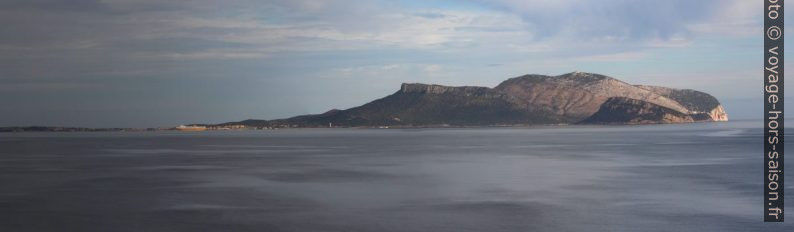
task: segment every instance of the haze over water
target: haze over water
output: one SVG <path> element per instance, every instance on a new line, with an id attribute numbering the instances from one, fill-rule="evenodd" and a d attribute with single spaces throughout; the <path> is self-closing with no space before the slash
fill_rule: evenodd
<path id="1" fill-rule="evenodd" d="M 0 231 L 745 231 L 794 230 L 792 223 L 762 223 L 762 180 L 761 123 L 756 121 L 673 125 L 450 129 L 305 129 L 266 131 L 218 131 L 194 133 L 156 132 L 132 133 L 0 133 Z"/>

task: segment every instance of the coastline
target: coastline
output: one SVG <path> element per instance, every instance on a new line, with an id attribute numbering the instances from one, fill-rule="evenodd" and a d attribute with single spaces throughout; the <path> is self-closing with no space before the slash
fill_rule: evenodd
<path id="1" fill-rule="evenodd" d="M 528 129 L 537 128 L 598 127 L 606 126 L 611 127 L 640 126 L 665 125 L 694 124 L 721 123 L 726 123 L 734 121 L 750 121 L 753 119 L 738 119 L 740 120 L 722 121 L 701 121 L 689 122 L 667 123 L 605 123 L 583 124 L 526 124 L 504 125 L 432 125 L 410 126 L 385 126 L 337 127 L 287 127 L 281 128 L 261 129 L 253 127 L 248 127 L 232 129 L 213 129 L 189 131 L 179 130 L 175 127 L 167 128 L 99 128 L 77 127 L 60 127 L 38 126 L 22 126 L 0 127 L 0 133 L 21 133 L 30 132 L 34 133 L 41 132 L 62 132 L 66 133 L 75 132 L 157 132 L 166 131 L 188 133 L 192 133 L 218 131 L 268 131 L 285 130 L 308 129 L 470 129 L 493 128 L 515 128 L 519 129 L 523 128 Z"/>

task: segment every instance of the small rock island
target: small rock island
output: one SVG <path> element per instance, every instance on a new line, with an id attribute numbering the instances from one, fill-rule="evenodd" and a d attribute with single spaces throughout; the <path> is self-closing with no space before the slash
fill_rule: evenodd
<path id="1" fill-rule="evenodd" d="M 715 121 L 728 121 L 728 115 L 718 100 L 709 94 L 694 90 L 630 84 L 611 77 L 592 73 L 574 72 L 557 76 L 535 75 L 526 75 L 509 79 L 493 88 L 469 86 L 456 87 L 413 83 L 404 83 L 396 93 L 357 107 L 344 110 L 331 110 L 322 114 L 304 115 L 285 119 L 267 120 L 248 120 L 211 125 L 217 127 L 240 126 L 256 128 L 311 127 L 412 127 L 479 126 L 510 126 L 580 124 L 649 124 Z"/>

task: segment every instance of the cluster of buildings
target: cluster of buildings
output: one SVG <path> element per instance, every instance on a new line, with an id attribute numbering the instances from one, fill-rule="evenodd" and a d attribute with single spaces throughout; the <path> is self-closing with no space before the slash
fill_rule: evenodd
<path id="1" fill-rule="evenodd" d="M 250 127 L 250 126 L 235 124 L 237 125 L 208 125 L 210 126 L 204 125 L 181 125 L 173 128 L 174 130 L 181 131 L 196 131 L 219 130 L 266 130 L 279 129 L 275 127 Z"/>

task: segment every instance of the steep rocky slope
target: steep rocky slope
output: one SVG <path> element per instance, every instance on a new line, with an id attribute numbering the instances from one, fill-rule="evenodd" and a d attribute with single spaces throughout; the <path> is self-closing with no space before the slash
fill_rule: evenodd
<path id="1" fill-rule="evenodd" d="M 641 100 L 686 113 L 690 111 L 676 101 L 649 90 L 628 84 L 622 81 L 609 77 L 597 74 L 575 72 L 558 76 L 528 75 L 509 79 L 498 85 L 495 89 L 516 97 L 525 108 L 542 109 L 553 112 L 574 122 L 582 120 L 596 112 L 607 99 L 613 97 L 623 97 Z"/>
<path id="2" fill-rule="evenodd" d="M 650 90 L 668 98 L 672 99 L 680 103 L 694 114 L 705 115 L 713 121 L 728 121 L 728 116 L 723 107 L 717 99 L 709 94 L 691 89 L 677 89 L 657 86 L 637 85 L 638 87 Z"/>
<path id="3" fill-rule="evenodd" d="M 652 103 L 640 100 L 622 97 L 612 97 L 602 104 L 597 112 L 580 123 L 585 124 L 645 124 L 668 123 L 679 123 L 694 122 L 695 120 L 692 115 Z"/>

